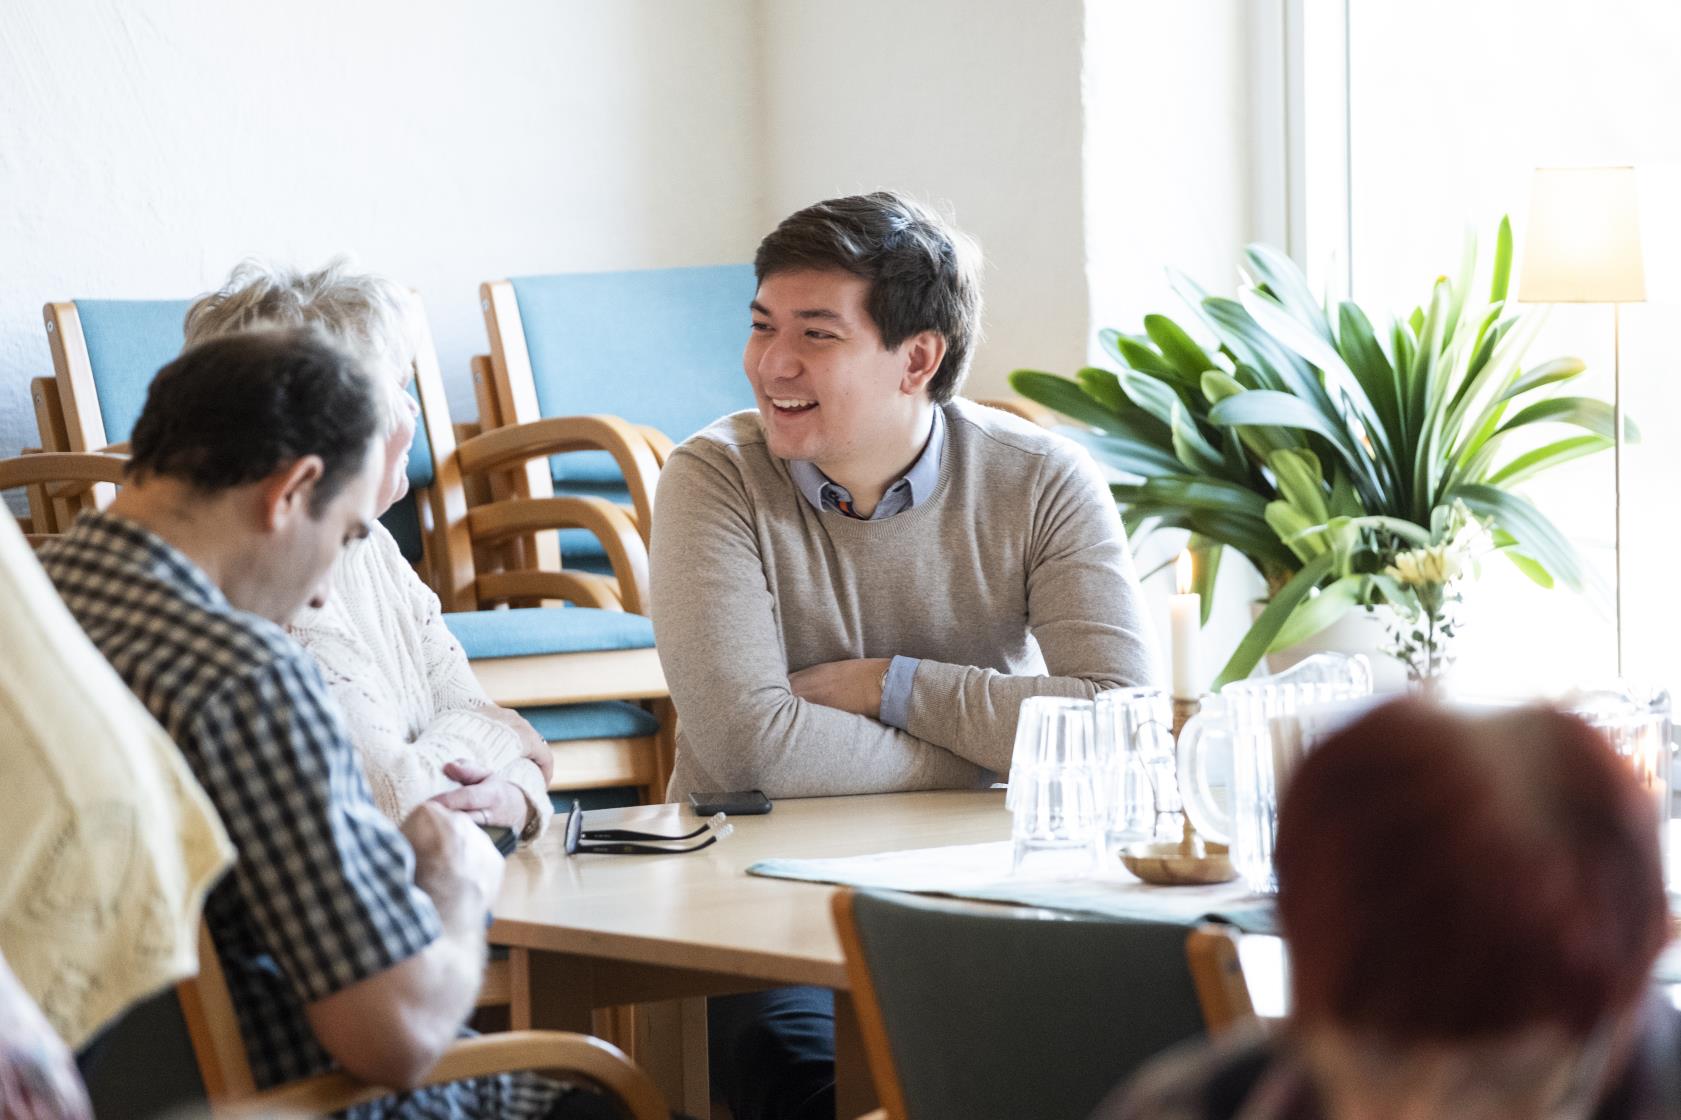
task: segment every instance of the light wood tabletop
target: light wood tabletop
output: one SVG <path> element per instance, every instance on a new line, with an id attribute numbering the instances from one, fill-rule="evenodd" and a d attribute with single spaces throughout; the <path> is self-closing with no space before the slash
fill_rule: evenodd
<path id="1" fill-rule="evenodd" d="M 639 1010 L 634 1057 L 648 1067 L 670 1098 L 694 1116 L 709 1116 L 704 997 L 793 984 L 815 985 L 836 990 L 837 1092 L 842 1116 L 857 1116 L 875 1106 L 830 905 L 836 887 L 747 875 L 746 867 L 763 859 L 836 857 L 1008 839 L 1011 825 L 1002 790 L 937 792 L 779 801 L 768 815 L 732 817 L 735 834 L 699 852 L 653 856 L 564 854 L 565 817 L 557 817 L 542 840 L 510 857 L 489 940 L 508 947 L 512 1026 L 602 1032 L 611 1029 L 603 1009 L 667 1001 L 668 1015 Z M 687 833 L 701 822 L 687 807 L 664 805 L 589 812 L 585 828 L 629 828 L 668 834 Z"/>
<path id="2" fill-rule="evenodd" d="M 700 852 L 659 856 L 563 855 L 564 817 L 557 817 L 543 840 L 510 858 L 489 939 L 496 944 L 736 976 L 765 983 L 810 984 L 844 990 L 847 981 L 828 903 L 836 889 L 824 885 L 748 876 L 747 866 L 768 858 L 820 858 L 1009 839 L 1010 821 L 1001 790 L 932 792 L 779 801 L 769 815 L 731 817 L 735 834 Z M 690 831 L 701 822 L 686 806 L 664 805 L 588 813 L 585 828 L 627 827 L 673 834 Z"/>

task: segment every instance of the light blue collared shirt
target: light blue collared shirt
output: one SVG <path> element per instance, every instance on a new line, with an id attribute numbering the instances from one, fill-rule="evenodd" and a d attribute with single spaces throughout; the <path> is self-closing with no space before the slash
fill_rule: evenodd
<path id="1" fill-rule="evenodd" d="M 858 520 L 879 521 L 909 510 L 932 494 L 938 482 L 946 433 L 946 421 L 943 406 L 935 405 L 928 438 L 921 453 L 905 473 L 889 487 L 868 518 L 863 518 L 851 512 L 852 497 L 845 487 L 827 478 L 813 462 L 805 460 L 788 460 L 789 472 L 801 493 L 811 506 L 821 512 L 830 511 Z M 881 722 L 907 731 L 911 692 L 919 659 L 896 655 L 892 659 L 883 685 L 880 712 Z"/>

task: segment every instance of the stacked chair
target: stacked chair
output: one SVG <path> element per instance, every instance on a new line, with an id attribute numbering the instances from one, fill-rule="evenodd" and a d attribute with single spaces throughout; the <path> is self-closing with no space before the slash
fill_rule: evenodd
<path id="1" fill-rule="evenodd" d="M 674 749 L 674 722 L 647 611 L 647 562 L 641 532 L 616 504 L 586 495 L 538 502 L 512 500 L 468 507 L 466 484 L 473 471 L 513 470 L 521 460 L 601 445 L 593 436 L 606 425 L 588 420 L 500 430 L 458 443 L 429 334 L 422 331 L 413 386 L 423 412 L 409 460 L 410 494 L 381 520 L 439 594 L 448 623 L 494 701 L 520 710 L 556 748 L 555 790 L 633 791 L 610 800 L 661 800 Z M 44 310 L 57 376 L 32 383 L 44 448 L 53 451 L 123 450 L 155 371 L 180 351 L 186 301 L 93 301 L 50 303 Z M 475 550 L 505 558 L 504 541 L 554 528 L 585 531 L 596 540 L 605 571 L 478 570 Z M 552 608 L 523 605 L 551 599 L 569 600 L 579 606 Z M 93 490 L 93 504 L 103 506 L 113 491 L 103 485 Z M 522 604 L 511 609 L 482 609 L 511 601 Z M 31 503 L 31 522 L 42 520 Z"/>
<path id="2" fill-rule="evenodd" d="M 657 473 L 671 447 L 723 415 L 756 405 L 740 364 L 756 285 L 751 265 L 718 266 L 533 276 L 482 284 L 480 297 L 492 353 L 474 360 L 475 385 L 484 429 L 533 423 L 546 418 L 595 414 L 643 437 L 640 449 L 626 445 L 554 456 L 546 463 L 534 459 L 496 484 L 528 499 L 556 495 L 605 498 L 632 513 L 645 542 L 650 538 Z M 562 532 L 556 540 L 536 542 L 539 567 L 602 571 L 607 560 L 597 540 L 584 533 Z"/>

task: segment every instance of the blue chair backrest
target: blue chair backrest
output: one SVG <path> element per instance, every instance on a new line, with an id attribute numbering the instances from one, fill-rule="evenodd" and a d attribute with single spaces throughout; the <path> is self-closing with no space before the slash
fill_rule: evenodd
<path id="1" fill-rule="evenodd" d="M 756 287 L 751 265 L 716 266 L 523 277 L 509 280 L 517 300 L 542 416 L 606 413 L 655 427 L 678 443 L 727 413 L 754 407 L 754 397 L 740 366 Z M 556 457 L 555 481 L 609 482 L 620 478 L 616 466 L 606 453 L 586 452 Z"/>
<path id="2" fill-rule="evenodd" d="M 149 385 L 159 369 L 180 353 L 183 343 L 183 322 L 190 300 L 76 300 L 76 308 L 94 377 L 94 383 L 108 443 L 128 441 L 143 407 Z"/>
<path id="3" fill-rule="evenodd" d="M 182 300 L 75 300 L 108 443 L 127 441 L 142 410 L 149 385 L 159 369 L 180 353 L 184 338 L 184 317 L 192 301 Z M 418 562 L 422 555 L 422 532 L 413 491 L 431 485 L 434 475 L 431 449 L 423 425 L 418 425 L 411 447 L 407 472 L 412 492 L 381 519 L 411 562 Z M 419 398 L 411 381 L 410 394 Z"/>

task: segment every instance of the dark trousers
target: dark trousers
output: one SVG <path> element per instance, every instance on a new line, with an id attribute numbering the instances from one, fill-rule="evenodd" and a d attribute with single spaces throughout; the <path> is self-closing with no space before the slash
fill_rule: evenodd
<path id="1" fill-rule="evenodd" d="M 735 1120 L 835 1120 L 835 1037 L 833 992 L 823 988 L 791 987 L 741 995 L 713 998 L 708 1001 L 709 1055 L 713 1094 L 727 1104 Z"/>

